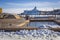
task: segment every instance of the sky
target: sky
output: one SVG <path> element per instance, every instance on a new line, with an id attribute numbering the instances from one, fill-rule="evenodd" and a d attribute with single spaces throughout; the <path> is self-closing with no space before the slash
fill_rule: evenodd
<path id="1" fill-rule="evenodd" d="M 60 0 L 0 0 L 0 8 L 4 9 L 3 10 L 3 13 L 9 13 L 16 14 L 24 12 L 24 10 L 31 10 L 36 6 L 38 10 L 46 11 L 50 11 L 54 9 L 60 9 Z"/>

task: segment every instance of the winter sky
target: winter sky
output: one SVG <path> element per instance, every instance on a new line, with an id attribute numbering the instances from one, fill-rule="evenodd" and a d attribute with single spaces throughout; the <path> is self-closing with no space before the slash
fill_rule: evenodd
<path id="1" fill-rule="evenodd" d="M 60 9 L 60 0 L 0 0 L 0 8 L 3 8 L 3 12 L 8 13 L 14 13 L 12 14 L 16 13 L 20 13 L 24 11 L 25 10 L 31 10 L 36 6 L 38 10 L 42 10 L 45 11 L 43 10 L 47 11 L 45 10 L 49 11 L 55 9 Z"/>

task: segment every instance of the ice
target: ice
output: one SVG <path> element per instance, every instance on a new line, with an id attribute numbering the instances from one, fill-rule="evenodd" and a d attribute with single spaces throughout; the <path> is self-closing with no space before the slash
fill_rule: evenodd
<path id="1" fill-rule="evenodd" d="M 45 29 L 42 29 L 38 30 L 22 30 L 14 32 L 8 32 L 0 31 L 0 39 L 3 40 L 58 40 L 56 39 L 60 40 L 60 32 L 55 32 L 51 30 Z"/>

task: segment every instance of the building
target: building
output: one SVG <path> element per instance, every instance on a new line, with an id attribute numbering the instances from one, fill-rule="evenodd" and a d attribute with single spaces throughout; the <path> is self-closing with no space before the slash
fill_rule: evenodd
<path id="1" fill-rule="evenodd" d="M 0 15 L 2 12 L 2 8 L 0 8 Z"/>
<path id="2" fill-rule="evenodd" d="M 57 10 L 53 10 L 53 14 L 58 15 L 60 15 L 60 9 L 55 9 Z"/>
<path id="3" fill-rule="evenodd" d="M 48 11 L 44 10 L 46 11 L 40 11 L 36 9 L 38 8 L 34 7 L 34 9 L 30 10 L 26 10 L 22 13 L 17 15 L 23 16 L 21 17 L 26 17 L 28 15 L 30 17 L 40 17 L 40 15 L 48 15 L 46 16 L 51 15 L 60 15 L 60 9 L 59 9 Z"/>
<path id="4" fill-rule="evenodd" d="M 23 15 L 39 15 L 41 12 L 38 10 L 37 9 L 35 6 L 34 9 L 30 10 L 26 10 L 22 13 L 20 14 Z"/>

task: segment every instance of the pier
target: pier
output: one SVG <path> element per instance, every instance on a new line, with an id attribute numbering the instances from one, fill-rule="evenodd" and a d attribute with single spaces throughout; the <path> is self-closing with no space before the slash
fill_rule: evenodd
<path id="1" fill-rule="evenodd" d="M 57 23 L 60 24 L 60 18 L 59 19 L 57 19 L 58 17 L 57 17 L 55 15 L 54 16 L 53 15 L 49 17 L 36 17 L 36 18 L 30 18 L 29 20 L 31 21 L 53 21 Z M 58 15 L 57 16 L 58 16 Z"/>

